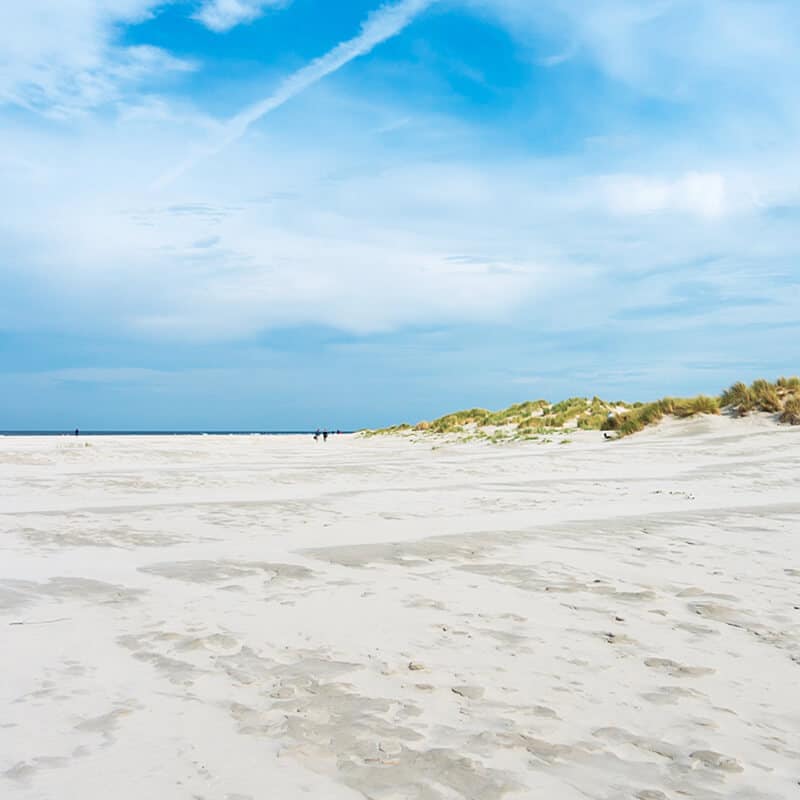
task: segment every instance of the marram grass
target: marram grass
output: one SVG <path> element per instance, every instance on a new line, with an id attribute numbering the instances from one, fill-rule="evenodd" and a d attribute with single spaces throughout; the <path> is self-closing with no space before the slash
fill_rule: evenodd
<path id="1" fill-rule="evenodd" d="M 779 419 L 783 423 L 794 425 L 800 425 L 800 395 L 793 395 L 786 399 L 783 406 L 782 412 Z"/>
<path id="2" fill-rule="evenodd" d="M 741 382 L 734 383 L 717 397 L 703 395 L 687 398 L 667 397 L 651 402 L 606 401 L 596 396 L 591 398 L 573 397 L 554 404 L 544 400 L 525 401 L 498 411 L 476 408 L 450 413 L 432 421 L 422 421 L 413 426 L 404 424 L 374 431 L 364 431 L 363 435 L 393 434 L 414 432 L 423 433 L 458 434 L 493 442 L 509 441 L 515 439 L 529 440 L 542 435 L 567 432 L 575 429 L 613 431 L 618 438 L 636 433 L 668 416 L 686 418 L 702 415 L 716 415 L 724 411 L 735 416 L 744 416 L 755 411 L 774 414 L 779 422 L 796 425 L 800 424 L 800 377 L 779 377 L 773 384 L 764 379 L 757 379 L 749 386 Z"/>
<path id="3" fill-rule="evenodd" d="M 686 418 L 702 414 L 720 414 L 719 399 L 700 395 L 693 398 L 666 398 L 634 408 L 629 411 L 622 411 L 607 418 L 601 430 L 616 431 L 621 436 L 626 436 L 640 431 L 649 426 L 662 420 L 664 416 L 670 415 L 680 418 Z"/>

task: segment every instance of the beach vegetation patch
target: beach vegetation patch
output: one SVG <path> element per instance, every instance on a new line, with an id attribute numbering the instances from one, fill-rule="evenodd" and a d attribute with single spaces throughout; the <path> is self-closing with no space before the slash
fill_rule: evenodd
<path id="1" fill-rule="evenodd" d="M 448 414 L 431 421 L 422 421 L 413 426 L 402 424 L 370 433 L 395 433 L 419 432 L 425 434 L 457 434 L 480 438 L 497 443 L 507 441 L 526 440 L 549 435 L 566 435 L 576 430 L 616 432 L 619 438 L 638 432 L 668 416 L 684 419 L 700 415 L 719 415 L 722 409 L 738 417 L 757 411 L 780 415 L 780 421 L 796 424 L 800 416 L 800 377 L 779 377 L 773 384 L 764 379 L 755 380 L 750 386 L 742 382 L 734 383 L 718 396 L 699 395 L 687 398 L 667 397 L 649 402 L 606 401 L 599 397 L 571 397 L 557 403 L 550 403 L 544 399 L 524 401 L 494 412 L 483 408 L 472 408 Z"/>
<path id="2" fill-rule="evenodd" d="M 702 395 L 691 398 L 667 398 L 633 407 L 626 411 L 608 417 L 601 429 L 607 431 L 616 431 L 619 437 L 627 436 L 638 432 L 651 425 L 658 423 L 667 415 L 683 418 L 691 417 L 702 414 L 720 414 L 719 399 Z"/>
<path id="3" fill-rule="evenodd" d="M 720 405 L 727 408 L 737 416 L 743 416 L 755 411 L 781 414 L 789 400 L 800 392 L 800 377 L 779 377 L 773 384 L 764 379 L 755 380 L 749 387 L 741 382 L 735 383 L 720 395 Z"/>
<path id="4" fill-rule="evenodd" d="M 795 425 L 800 425 L 800 396 L 796 395 L 792 395 L 785 401 L 782 412 L 779 418 L 780 422 Z"/>
<path id="5" fill-rule="evenodd" d="M 719 399 L 722 406 L 727 407 L 743 416 L 753 410 L 755 405 L 753 396 L 748 386 L 741 382 L 736 382 L 723 392 Z"/>
<path id="6" fill-rule="evenodd" d="M 755 405 L 759 410 L 772 413 L 778 412 L 782 410 L 782 404 L 776 386 L 763 379 L 760 379 L 753 382 L 750 389 Z"/>

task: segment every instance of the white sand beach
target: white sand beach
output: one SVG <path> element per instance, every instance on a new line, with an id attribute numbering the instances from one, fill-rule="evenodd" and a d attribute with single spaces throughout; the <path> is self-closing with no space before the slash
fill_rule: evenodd
<path id="1" fill-rule="evenodd" d="M 605 442 L 600 432 L 576 431 L 569 443 L 451 443 L 433 438 L 335 436 L 325 444 L 306 437 L 0 437 L 0 631 L 3 661 L 0 689 L 0 797 L 9 800 L 190 800 L 356 800 L 434 800 L 516 798 L 639 800 L 790 798 L 800 791 L 800 430 L 755 417 L 673 420 L 618 442 Z"/>

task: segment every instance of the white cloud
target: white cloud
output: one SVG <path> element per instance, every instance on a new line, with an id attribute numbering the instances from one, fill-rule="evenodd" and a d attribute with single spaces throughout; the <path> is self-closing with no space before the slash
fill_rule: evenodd
<path id="1" fill-rule="evenodd" d="M 410 325 L 534 319 L 545 329 L 583 328 L 609 317 L 616 309 L 657 303 L 685 273 L 681 266 L 713 253 L 727 258 L 719 269 L 703 268 L 703 277 L 733 296 L 754 279 L 729 267 L 749 259 L 758 263 L 792 251 L 784 230 L 761 237 L 756 209 L 737 200 L 748 180 L 734 170 L 615 174 L 588 180 L 581 158 L 547 162 L 439 159 L 434 163 L 408 154 L 391 167 L 370 143 L 367 120 L 345 116 L 328 124 L 329 144 L 312 135 L 305 141 L 293 130 L 264 130 L 196 169 L 184 182 L 156 194 L 145 191 L 147 177 L 203 128 L 205 120 L 158 114 L 126 117 L 122 129 L 100 122 L 86 131 L 80 152 L 61 141 L 0 135 L 0 152 L 15 151 L 21 160 L 0 175 L 14 199 L 0 221 L 0 259 L 41 288 L 34 310 L 7 308 L 2 323 L 9 329 L 55 324 L 62 329 L 92 327 L 164 340 L 245 338 L 275 327 L 312 324 L 361 333 L 394 330 Z M 782 168 L 778 154 L 773 162 L 753 166 L 763 195 L 780 204 L 797 200 L 798 176 Z M 618 292 L 624 282 L 651 270 L 665 270 L 664 281 Z M 56 166 L 32 174 L 23 166 L 45 156 Z M 454 141 L 456 133 L 437 118 L 437 134 Z M 320 110 L 319 97 L 306 99 L 312 119 Z M 414 122 L 424 130 L 431 122 L 419 116 Z M 387 109 L 373 109 L 376 120 L 385 117 Z M 350 140 L 353 150 L 339 150 L 342 140 Z"/>
<path id="2" fill-rule="evenodd" d="M 192 65 L 158 48 L 149 46 L 120 46 L 116 41 L 118 25 L 143 21 L 163 0 L 35 0 L 31 2 L 4 4 L 0 29 L 0 104 L 13 104 L 51 116 L 66 117 L 121 99 L 129 89 L 154 76 L 163 77 L 166 72 L 191 70 Z"/>
<path id="3" fill-rule="evenodd" d="M 240 24 L 252 22 L 263 14 L 267 8 L 281 8 L 290 4 L 292 0 L 206 0 L 193 17 L 212 31 L 219 33 L 226 32 Z"/>
<path id="4" fill-rule="evenodd" d="M 684 101 L 702 99 L 712 104 L 740 102 L 743 95 L 777 103 L 788 94 L 797 95 L 796 73 L 800 60 L 796 32 L 800 17 L 796 0 L 611 0 L 549 0 L 540 3 L 529 0 L 459 0 L 464 6 L 499 20 L 522 42 L 534 50 L 561 46 L 570 55 L 589 59 L 609 76 L 646 93 Z"/>
<path id="5" fill-rule="evenodd" d="M 540 57 L 537 61 L 541 66 L 548 67 L 556 67 L 571 60 L 576 55 L 577 49 L 573 44 L 561 52 L 554 54 Z"/>
<path id="6" fill-rule="evenodd" d="M 756 4 L 750 0 L 648 0 L 616 0 L 603 4 L 559 0 L 557 6 L 593 58 L 610 74 L 643 90 L 679 98 L 689 98 L 715 84 L 728 87 L 735 80 L 741 90 L 761 86 L 766 75 L 783 83 L 790 79 L 782 73 L 788 63 L 797 62 L 797 47 L 791 31 L 797 15 L 796 3 L 783 1 Z M 754 72 L 754 62 L 760 65 Z"/>
<path id="7" fill-rule="evenodd" d="M 721 218 L 729 208 L 725 177 L 717 173 L 690 172 L 672 179 L 655 178 L 637 175 L 624 175 L 610 176 L 599 180 L 604 201 L 613 213 L 627 215 L 640 215 L 666 212 L 684 213 L 708 219 Z"/>
<path id="8" fill-rule="evenodd" d="M 88 52 L 81 52 L 73 29 L 63 52 L 47 60 L 55 39 L 25 45 L 26 64 L 50 63 L 45 96 L 50 108 L 83 109 L 116 96 L 118 114 L 89 116 L 75 125 L 76 136 L 64 135 L 64 126 L 27 127 L 13 114 L 0 127 L 0 271 L 9 291 L 0 296 L 0 326 L 8 330 L 42 328 L 173 338 L 217 339 L 247 337 L 278 326 L 314 323 L 362 333 L 420 325 L 523 319 L 544 329 L 580 329 L 608 321 L 616 310 L 651 305 L 669 296 L 676 281 L 701 278 L 730 296 L 759 287 L 761 264 L 775 271 L 799 253 L 793 230 L 782 222 L 766 230 L 763 216 L 770 206 L 800 206 L 797 146 L 789 127 L 771 148 L 732 146 L 713 149 L 692 133 L 672 138 L 628 128 L 613 147 L 598 139 L 586 152 L 563 152 L 556 158 L 534 158 L 505 147 L 495 160 L 496 142 L 466 123 L 431 115 L 412 101 L 381 108 L 374 97 L 330 96 L 337 85 L 314 83 L 400 30 L 428 4 L 422 0 L 385 7 L 355 37 L 287 79 L 271 96 L 222 124 L 183 101 L 128 96 L 123 88 L 157 67 L 160 51 L 141 51 L 125 77 L 113 71 L 127 52 L 114 48 L 109 19 L 141 18 L 155 3 L 102 1 L 81 17 Z M 167 174 L 191 141 L 212 139 L 217 157 L 183 164 L 197 167 L 155 193 L 146 188 L 153 176 Z M 796 307 L 774 296 L 751 320 L 796 319 Z M 224 151 L 252 122 L 294 97 L 293 115 L 278 115 Z M 62 88 L 72 73 L 106 76 L 95 95 L 87 84 L 76 93 Z M 648 271 L 665 273 L 663 279 L 636 283 Z M 712 256 L 721 266 L 690 266 Z M 635 324 L 674 324 L 670 317 Z"/>
<path id="9" fill-rule="evenodd" d="M 112 327 L 124 332 L 167 338 L 237 338 L 284 325 L 314 324 L 361 332 L 394 330 L 405 325 L 503 319 L 548 280 L 547 258 L 498 241 L 497 213 L 489 211 L 496 195 L 490 177 L 478 169 L 405 163 L 383 177 L 372 172 L 329 181 L 327 175 L 349 171 L 350 157 L 318 143 L 299 144 L 296 137 L 249 140 L 196 170 L 182 186 L 151 195 L 142 186 L 171 148 L 179 149 L 191 129 L 161 117 L 128 117 L 122 129 L 100 121 L 85 130 L 81 151 L 48 135 L 38 141 L 0 132 L 0 151 L 8 147 L 28 160 L 45 157 L 59 167 L 42 171 L 37 181 L 19 167 L 0 175 L 16 199 L 0 220 L 0 263 L 15 264 L 14 275 L 48 289 L 37 296 L 36 309 L 0 308 L 3 324 L 11 328 L 42 325 Z M 482 258 L 463 263 L 450 257 L 465 254 Z M 372 117 L 379 120 L 386 111 L 376 108 Z"/>

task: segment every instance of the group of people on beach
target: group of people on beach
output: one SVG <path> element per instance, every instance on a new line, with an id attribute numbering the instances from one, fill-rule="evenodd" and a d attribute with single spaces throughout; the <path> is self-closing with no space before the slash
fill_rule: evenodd
<path id="1" fill-rule="evenodd" d="M 314 440 L 318 441 L 321 436 L 324 442 L 326 442 L 330 434 L 331 436 L 333 432 L 329 433 L 328 429 L 321 430 L 318 428 L 313 435 Z M 334 432 L 338 435 L 341 434 L 341 430 L 337 430 Z"/>

